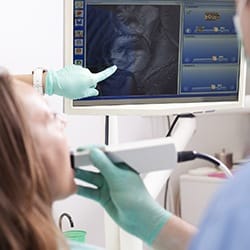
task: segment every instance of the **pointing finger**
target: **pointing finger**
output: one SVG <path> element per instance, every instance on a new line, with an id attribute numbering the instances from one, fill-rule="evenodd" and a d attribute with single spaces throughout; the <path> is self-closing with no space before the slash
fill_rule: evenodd
<path id="1" fill-rule="evenodd" d="M 98 73 L 93 74 L 93 77 L 96 83 L 97 83 L 104 80 L 109 77 L 113 74 L 114 74 L 117 69 L 117 66 L 115 65 L 113 66 L 112 66 Z"/>

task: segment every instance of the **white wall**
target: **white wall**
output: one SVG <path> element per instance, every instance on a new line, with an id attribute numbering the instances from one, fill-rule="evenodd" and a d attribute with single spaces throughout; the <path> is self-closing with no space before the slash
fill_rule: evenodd
<path id="1" fill-rule="evenodd" d="M 7 67 L 13 73 L 30 73 L 35 67 L 40 66 L 57 69 L 63 66 L 63 0 L 12 0 L 10 1 L 0 1 L 0 65 Z M 233 115 L 201 116 L 197 118 L 198 122 L 198 129 L 196 134 L 188 147 L 198 150 L 209 153 L 217 152 L 225 147 L 228 151 L 232 151 L 237 159 L 241 158 L 248 150 L 249 140 L 249 115 Z M 58 202 L 54 205 L 55 219 L 63 212 L 69 212 L 73 217 L 76 226 L 87 230 L 87 238 L 90 243 L 104 245 L 103 218 L 103 211 L 98 205 L 91 201 L 74 196 L 66 200 Z M 120 135 L 119 140 L 122 142 L 147 138 L 157 137 L 165 135 L 168 127 L 166 118 L 121 117 L 119 120 Z M 69 124 L 67 129 L 67 133 L 71 147 L 72 146 L 82 145 L 91 143 L 100 144 L 104 142 L 104 117 L 77 116 L 75 117 L 69 117 Z M 58 111 L 62 111 L 62 98 L 58 97 L 51 97 L 50 102 L 54 109 Z"/>

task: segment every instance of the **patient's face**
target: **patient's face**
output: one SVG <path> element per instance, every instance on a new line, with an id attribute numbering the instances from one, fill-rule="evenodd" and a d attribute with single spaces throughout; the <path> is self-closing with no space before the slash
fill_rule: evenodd
<path id="1" fill-rule="evenodd" d="M 142 37 L 140 36 L 120 36 L 115 39 L 112 48 L 110 52 L 110 56 L 113 63 L 114 64 L 120 69 L 130 71 L 131 73 L 135 73 L 143 70 L 149 62 L 150 60 L 150 56 L 151 56 L 149 47 L 146 40 Z"/>
<path id="2" fill-rule="evenodd" d="M 159 14 L 159 8 L 152 6 L 148 5 L 148 6 L 123 5 L 117 7 L 116 12 L 116 31 L 118 35 L 115 39 L 112 45 L 112 48 L 110 52 L 111 59 L 114 64 L 118 66 L 119 69 L 130 71 L 132 73 L 136 73 L 143 70 L 149 62 L 151 57 L 150 46 L 151 48 L 151 35 L 155 30 L 160 21 Z"/>
<path id="3" fill-rule="evenodd" d="M 44 98 L 35 92 L 32 87 L 24 83 L 17 83 L 17 87 L 16 89 L 24 104 L 24 107 L 30 127 L 33 138 L 38 151 L 41 154 L 42 160 L 45 165 L 48 172 L 51 193 L 54 200 L 65 198 L 76 191 L 76 186 L 74 180 L 74 175 L 70 165 L 69 150 L 66 137 L 64 131 L 65 123 L 52 112 L 49 107 Z"/>

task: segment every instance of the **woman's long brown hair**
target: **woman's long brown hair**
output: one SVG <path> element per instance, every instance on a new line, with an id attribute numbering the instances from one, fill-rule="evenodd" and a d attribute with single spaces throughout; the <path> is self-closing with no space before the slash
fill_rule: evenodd
<path id="1" fill-rule="evenodd" d="M 22 106 L 15 93 L 12 79 L 6 71 L 0 68 L 0 250 L 57 250 L 60 248 L 61 236 L 53 220 L 51 209 L 52 201 L 48 187 L 46 172 L 38 154 L 35 149 L 32 138 L 29 132 L 28 126 L 23 113 Z"/>

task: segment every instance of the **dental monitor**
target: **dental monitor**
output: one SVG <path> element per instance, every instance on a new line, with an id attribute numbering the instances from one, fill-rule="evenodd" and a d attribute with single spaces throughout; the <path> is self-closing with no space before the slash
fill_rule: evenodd
<path id="1" fill-rule="evenodd" d="M 220 110 L 228 110 L 243 106 L 246 73 L 244 56 L 238 40 L 233 22 L 235 11 L 234 0 L 176 0 L 172 1 L 154 0 L 141 1 L 127 0 L 65 0 L 65 65 L 74 64 L 89 68 L 91 72 L 99 72 L 113 65 L 117 65 L 118 69 L 112 76 L 98 84 L 99 96 L 84 99 L 70 100 L 65 99 L 65 109 L 66 113 L 100 115 L 162 115 L 193 112 L 210 112 Z"/>

